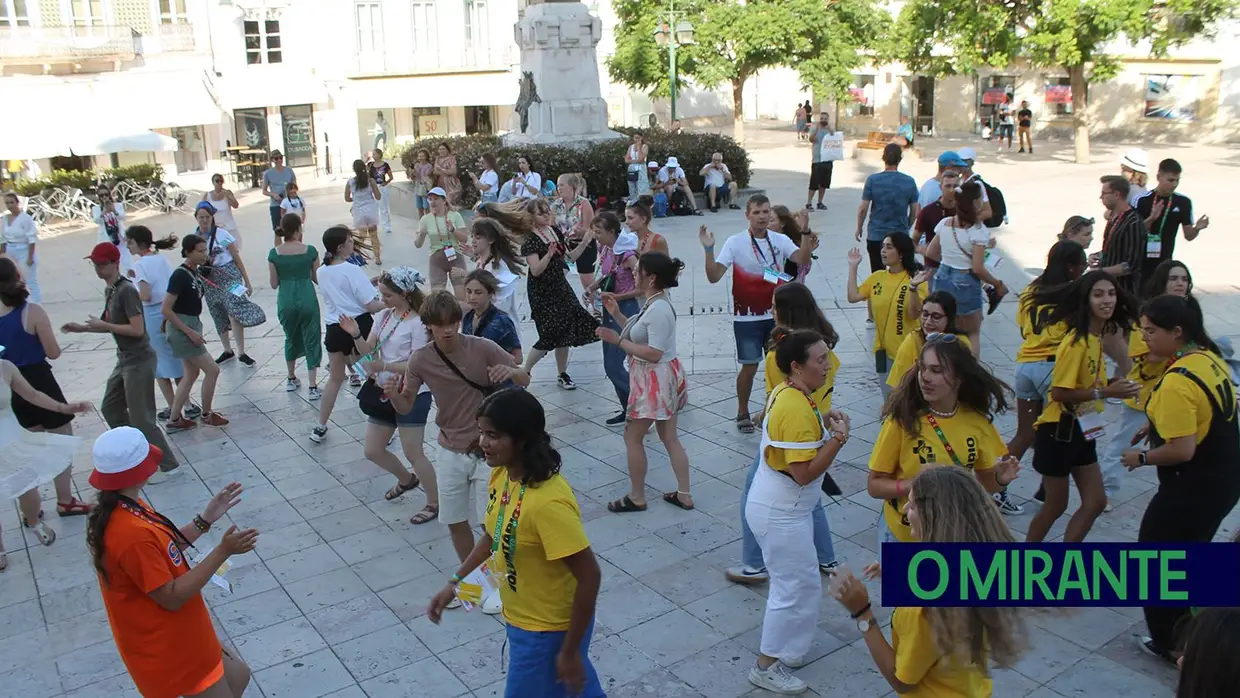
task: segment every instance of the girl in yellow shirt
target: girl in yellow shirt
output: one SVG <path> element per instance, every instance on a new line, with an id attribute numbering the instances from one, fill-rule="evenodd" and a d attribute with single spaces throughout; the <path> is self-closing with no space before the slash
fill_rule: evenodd
<path id="1" fill-rule="evenodd" d="M 1081 542 L 1104 509 L 1106 501 L 1096 450 L 1096 440 L 1106 431 L 1103 418 L 1104 398 L 1130 399 L 1139 393 L 1139 385 L 1127 379 L 1119 379 L 1108 384 L 1103 356 L 1103 334 L 1133 325 L 1137 314 L 1134 301 L 1107 272 L 1095 269 L 1066 287 L 1035 291 L 1032 301 L 1035 305 L 1051 305 L 1055 309 L 1048 314 L 1047 323 L 1065 322 L 1068 330 L 1057 350 L 1050 385 L 1049 400 L 1036 423 L 1033 467 L 1041 476 L 1046 498 L 1030 523 L 1027 535 L 1028 542 L 1041 542 L 1051 527 L 1066 510 L 1069 492 L 1068 477 L 1072 477 L 1080 494 L 1081 504 L 1068 523 L 1064 535 L 1064 542 Z"/>
<path id="2" fill-rule="evenodd" d="M 483 533 L 456 573 L 432 599 L 427 616 L 437 625 L 443 612 L 458 595 L 468 601 L 462 580 L 486 562 L 488 576 L 499 588 L 506 624 L 509 661 L 506 682 L 506 696 L 570 697 L 604 698 L 605 694 L 588 654 L 601 573 L 584 530 L 574 491 L 560 473 L 561 459 L 545 429 L 545 414 L 537 398 L 522 389 L 508 389 L 489 395 L 478 410 L 479 449 L 492 470 Z"/>
<path id="3" fill-rule="evenodd" d="M 893 391 L 915 366 L 925 343 L 926 336 L 935 333 L 956 335 L 958 339 L 966 348 L 971 348 L 968 338 L 957 333 L 955 325 L 956 311 L 956 299 L 948 293 L 940 291 L 930 294 L 922 303 L 920 317 L 920 328 L 907 337 L 896 354 L 895 359 L 887 379 L 887 384 Z"/>
<path id="4" fill-rule="evenodd" d="M 849 270 L 846 289 L 848 302 L 855 303 L 869 301 L 876 328 L 874 346 L 875 365 L 884 399 L 891 391 L 886 381 L 891 359 L 895 357 L 904 339 L 917 329 L 917 319 L 920 314 L 922 301 L 928 294 L 927 285 L 914 283 L 912 277 L 920 272 L 922 267 L 916 260 L 914 244 L 906 233 L 892 233 L 883 240 L 881 249 L 882 261 L 886 268 L 872 273 L 859 287 L 857 282 L 859 266 L 862 260 L 862 251 L 857 247 L 848 252 Z"/>
<path id="5" fill-rule="evenodd" d="M 1020 608 L 976 607 L 895 608 L 891 620 L 892 643 L 888 643 L 874 614 L 866 587 L 846 568 L 833 579 L 829 590 L 856 621 L 876 667 L 894 691 L 904 698 L 991 698 L 993 689 L 988 667 L 991 662 L 1003 668 L 1014 666 L 1028 646 L 1024 617 Z M 914 539 L 928 543 L 1015 543 L 1012 534 L 986 493 L 973 476 L 959 468 L 931 468 L 921 471 L 912 482 L 909 499 L 902 513 L 909 521 Z M 866 568 L 866 577 L 877 578 L 881 572 L 876 562 Z"/>

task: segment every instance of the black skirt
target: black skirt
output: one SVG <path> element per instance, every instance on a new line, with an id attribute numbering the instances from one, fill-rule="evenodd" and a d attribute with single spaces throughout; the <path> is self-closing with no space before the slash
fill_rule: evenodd
<path id="1" fill-rule="evenodd" d="M 49 431 L 65 426 L 73 420 L 73 415 L 53 412 L 31 404 L 14 391 L 11 402 L 12 409 L 20 425 L 27 430 L 39 428 Z M 19 372 L 34 389 L 59 402 L 65 402 L 64 396 L 54 376 L 50 364 L 44 361 L 39 363 L 18 367 Z"/>

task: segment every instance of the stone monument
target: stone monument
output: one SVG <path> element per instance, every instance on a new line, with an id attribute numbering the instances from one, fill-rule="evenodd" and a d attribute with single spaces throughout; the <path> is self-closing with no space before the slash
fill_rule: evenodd
<path id="1" fill-rule="evenodd" d="M 624 137 L 608 129 L 607 107 L 601 93 L 596 48 L 601 39 L 601 21 L 582 3 L 563 0 L 531 1 L 515 26 L 515 40 L 520 49 L 520 93 L 506 140 L 509 144 L 593 141 Z"/>

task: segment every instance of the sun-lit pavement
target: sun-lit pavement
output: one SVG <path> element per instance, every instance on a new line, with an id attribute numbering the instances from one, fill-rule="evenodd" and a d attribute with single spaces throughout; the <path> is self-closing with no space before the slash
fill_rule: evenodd
<path id="1" fill-rule="evenodd" d="M 144 492 L 154 506 L 177 521 L 191 517 L 224 483 L 240 481 L 247 491 L 229 519 L 263 531 L 256 552 L 233 560 L 233 595 L 206 591 L 219 633 L 256 671 L 247 696 L 307 698 L 498 696 L 503 690 L 502 628 L 498 619 L 454 610 L 436 627 L 425 618 L 425 604 L 457 564 L 442 524 L 408 525 L 424 498 L 417 491 L 394 503 L 382 500 L 391 478 L 361 456 L 364 418 L 349 395 L 341 395 L 327 442 L 316 446 L 307 437 L 316 410 L 301 393 L 284 393 L 281 331 L 274 317 L 275 292 L 266 287 L 267 211 L 261 201 L 238 211 L 246 261 L 270 321 L 248 333 L 246 346 L 258 367 L 230 363 L 223 371 L 216 405 L 233 423 L 223 429 L 203 427 L 171 437 L 184 466 L 177 476 Z M 703 221 L 720 237 L 742 230 L 743 217 L 731 211 L 656 222 L 687 267 L 673 296 L 679 313 L 679 346 L 690 375 L 690 406 L 679 421 L 690 458 L 697 511 L 685 512 L 657 501 L 656 492 L 675 489 L 667 458 L 656 438 L 649 438 L 651 509 L 643 514 L 609 515 L 603 505 L 627 491 L 621 430 L 602 425 L 616 409 L 596 345 L 574 350 L 569 371 L 581 388 L 569 393 L 555 387 L 553 361 L 539 365 L 532 390 L 541 399 L 604 572 L 592 654 L 609 696 L 722 697 L 757 694 L 744 677 L 757 649 L 765 589 L 732 586 L 721 573 L 739 554 L 738 498 L 758 438 L 734 430 L 734 364 L 726 281 L 712 286 L 704 278 L 695 232 Z M 0 578 L 0 693 L 27 698 L 136 695 L 114 648 L 84 541 L 84 519 L 50 519 L 61 539 L 44 549 L 19 526 L 15 505 L 0 513 L 11 567 Z M 877 558 L 874 524 L 880 504 L 864 493 L 867 456 L 878 431 L 879 401 L 863 307 L 846 305 L 842 288 L 862 179 L 878 165 L 851 160 L 838 166 L 828 210 L 811 218 L 823 241 L 809 283 L 841 335 L 835 404 L 852 415 L 854 437 L 831 470 L 847 496 L 827 508 L 839 559 L 855 568 Z M 995 696 L 1048 698 L 1085 695 L 1170 696 L 1174 675 L 1137 651 L 1130 635 L 1142 629 L 1140 609 L 1091 609 L 1034 614 L 1030 626 L 1032 650 L 1013 670 L 997 671 Z M 1063 220 L 1070 214 L 1098 215 L 1097 177 L 1114 170 L 1116 147 L 1099 148 L 1092 166 L 1066 164 L 1071 148 L 1040 145 L 1036 161 L 995 160 L 987 143 L 970 143 L 981 152 L 979 170 L 1006 193 L 1013 224 L 999 235 L 1007 280 L 1018 287 L 1039 267 Z M 1231 260 L 1240 248 L 1228 235 L 1239 222 L 1223 187 L 1234 178 L 1235 152 L 1209 148 L 1151 150 L 1151 162 L 1172 153 L 1185 164 L 1184 190 L 1214 222 L 1197 242 L 1176 248 L 1193 269 L 1213 333 L 1240 333 Z M 818 696 L 894 696 L 874 668 L 852 622 L 825 594 L 814 662 L 797 672 Z M 83 258 L 95 240 L 93 230 L 41 242 L 43 289 L 55 325 L 101 310 L 103 288 Z M 802 204 L 808 150 L 785 133 L 750 126 L 756 185 L 793 208 Z M 66 335 L 55 373 L 69 398 L 98 400 L 114 361 L 114 343 L 102 335 Z M 1129 476 L 1115 511 L 1098 520 L 1090 539 L 1132 541 L 1154 482 L 1151 471 Z M 1018 337 L 1010 301 L 984 323 L 983 357 L 999 376 L 1010 380 Z M 311 243 L 327 224 L 349 219 L 338 185 L 308 193 Z M 386 261 L 425 267 L 425 251 L 412 248 L 413 220 L 396 218 L 395 233 L 384 238 Z M 83 439 L 74 480 L 88 497 L 89 440 L 105 428 L 96 414 L 76 420 Z M 190 232 L 189 216 L 145 219 L 157 234 Z M 933 171 L 932 157 L 947 144 L 927 144 L 926 160 L 904 167 L 920 181 Z M 1011 487 L 1023 502 L 1037 488 L 1031 470 Z M 1019 538 L 1026 529 L 1033 503 L 1024 515 L 1007 519 Z M 435 460 L 435 429 L 427 428 L 427 454 Z M 1000 431 L 1011 433 L 1014 417 L 999 417 Z M 1223 533 L 1236 531 L 1240 517 L 1233 511 Z M 527 319 L 521 331 L 528 344 L 536 337 Z M 200 550 L 214 545 L 218 531 L 203 538 Z"/>

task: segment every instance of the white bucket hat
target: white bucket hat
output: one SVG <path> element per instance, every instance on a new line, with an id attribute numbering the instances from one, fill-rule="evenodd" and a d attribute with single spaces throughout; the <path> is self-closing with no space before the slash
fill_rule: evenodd
<path id="1" fill-rule="evenodd" d="M 670 169 L 675 169 L 679 167 L 679 163 L 677 157 L 669 157 L 667 161 L 666 166 Z"/>
<path id="2" fill-rule="evenodd" d="M 90 484 L 99 490 L 114 491 L 141 485 L 156 471 L 163 455 L 162 450 L 148 442 L 143 433 L 134 427 L 122 426 L 105 432 L 97 438 L 92 451 L 94 469 L 89 478 Z"/>
<path id="3" fill-rule="evenodd" d="M 1142 174 L 1148 174 L 1148 155 L 1144 149 L 1134 148 L 1126 152 L 1120 161 L 1121 166 Z"/>

